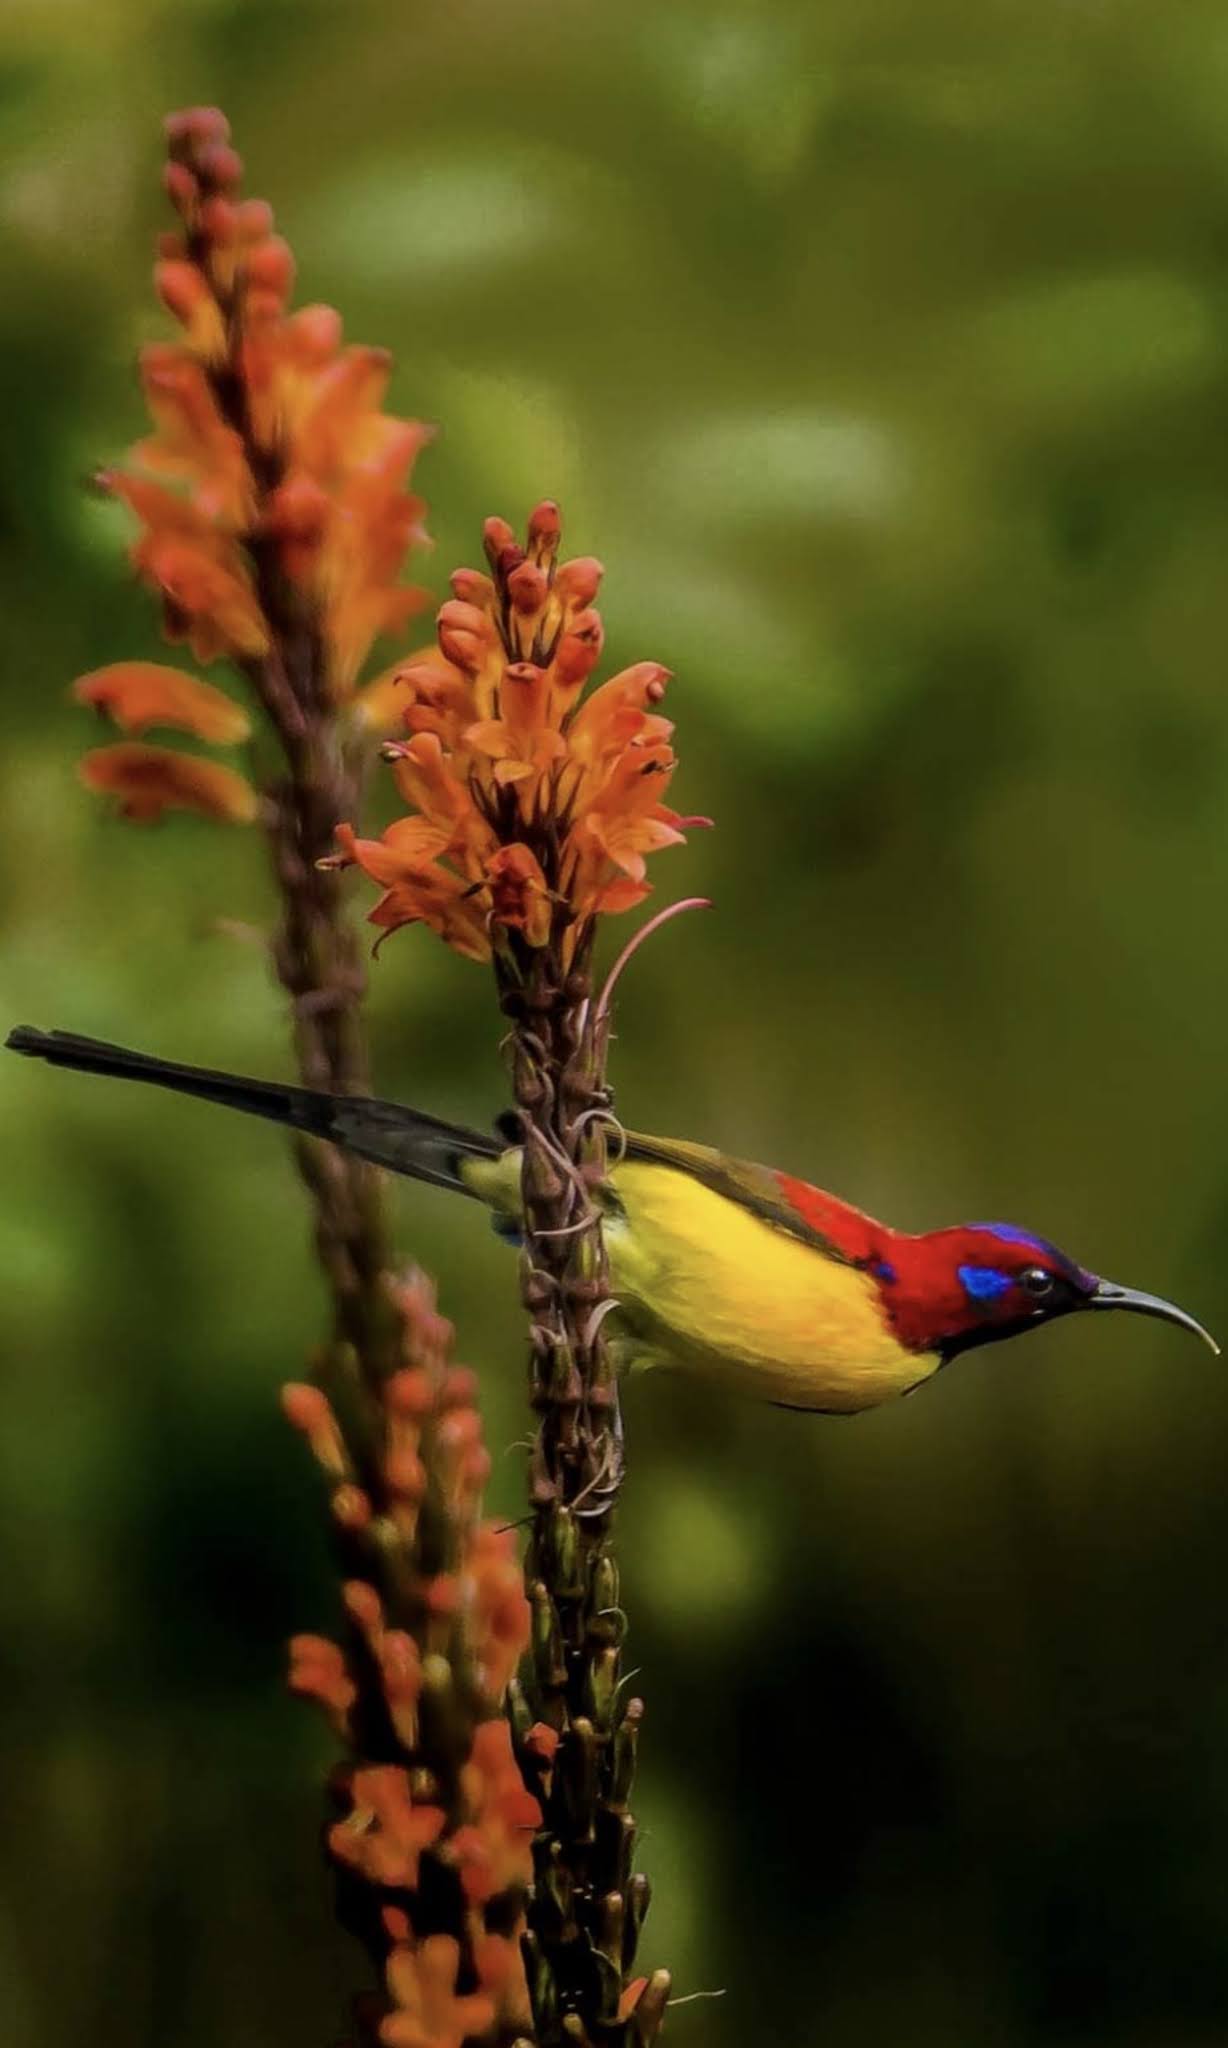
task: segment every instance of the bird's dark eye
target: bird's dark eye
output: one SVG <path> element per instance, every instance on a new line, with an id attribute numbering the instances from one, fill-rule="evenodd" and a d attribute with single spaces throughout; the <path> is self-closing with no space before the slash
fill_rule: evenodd
<path id="1" fill-rule="evenodd" d="M 1020 1284 L 1026 1293 L 1038 1300 L 1044 1299 L 1052 1292 L 1055 1284 L 1053 1275 L 1043 1268 L 1037 1266 L 1024 1270 L 1020 1276 Z"/>

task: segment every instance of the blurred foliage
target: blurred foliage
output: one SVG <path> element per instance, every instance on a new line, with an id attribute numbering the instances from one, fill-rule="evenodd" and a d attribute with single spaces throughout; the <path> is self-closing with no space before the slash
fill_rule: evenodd
<path id="1" fill-rule="evenodd" d="M 563 1 L 551 10 L 316 0 L 7 0 L 0 26 L 3 710 L 4 1018 L 68 1026 L 239 1069 L 285 1071 L 285 1031 L 259 951 L 211 928 L 269 913 L 257 846 L 188 821 L 142 835 L 100 817 L 73 780 L 85 724 L 64 693 L 76 672 L 159 647 L 149 608 L 121 568 L 122 521 L 80 484 L 141 427 L 131 352 L 161 326 L 147 281 L 163 109 L 217 99 L 301 258 L 303 295 L 339 302 L 353 334 L 396 350 L 395 406 L 443 423 L 418 475 L 431 500 L 437 575 L 476 557 L 479 519 L 559 496 L 570 548 L 603 556 L 613 660 L 656 656 L 676 669 L 682 803 L 719 818 L 659 883 L 719 903 L 654 941 L 627 980 L 614 1070 L 625 1115 L 793 1167 L 906 1226 L 1007 1214 L 1227 1329 L 1224 1006 L 1228 991 L 1228 454 L 1228 25 L 1215 0 L 1032 6 L 954 1 Z M 1097 1319 L 963 1361 L 917 1398 L 849 1424 L 734 1406 L 652 1377 L 631 1390 L 626 1593 L 650 1713 L 641 1804 L 658 1893 L 644 1955 L 673 1965 L 679 1991 L 725 1989 L 670 2021 L 679 2048 L 771 2041 L 1196 2048 L 1228 2027 L 1228 1639 L 1215 1590 L 1228 1567 L 1227 1384 L 1202 1351 L 1158 1325 Z M 284 1637 L 332 1620 L 313 1476 L 275 1407 L 322 1320 L 299 1196 L 278 1140 L 258 1125 L 3 1061 L 0 1199 L 7 1761 L 0 2003 L 8 2043 L 250 2048 L 325 2040 L 359 1963 L 332 1923 L 316 1835 L 323 1740 L 279 1690 Z M 504 1098 L 487 980 L 418 934 L 390 943 L 372 976 L 376 1067 L 382 1091 L 484 1122 Z M 474 1213 L 400 1189 L 402 1242 L 430 1267 L 486 1380 L 489 1438 L 512 1445 L 523 1429 L 514 1267 Z M 516 1511 L 516 1452 L 498 1463 L 493 1505 Z"/>

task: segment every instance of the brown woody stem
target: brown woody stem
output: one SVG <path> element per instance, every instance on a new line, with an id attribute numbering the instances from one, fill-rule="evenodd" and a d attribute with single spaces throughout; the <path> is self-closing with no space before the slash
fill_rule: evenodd
<path id="1" fill-rule="evenodd" d="M 621 1646 L 625 1628 L 610 1529 L 623 1466 L 616 1375 L 603 1324 L 609 1295 L 600 1206 L 612 1112 L 605 1071 L 609 1018 L 593 1019 L 590 928 L 564 969 L 560 930 L 546 948 L 525 947 L 514 933 L 497 968 L 502 1006 L 510 1020 L 513 1081 L 523 1140 L 524 1255 L 521 1291 L 530 1316 L 530 1397 L 539 1421 L 529 1466 L 533 1527 L 525 1570 L 533 1614 L 532 1670 L 526 1694 L 512 1697 L 513 1723 L 545 1722 L 560 1738 L 550 1781 L 539 1786 L 545 1821 L 535 1843 L 535 1883 L 526 1942 L 529 1984 L 541 2043 L 641 2048 L 656 2037 L 670 1980 L 663 1971 L 625 2016 L 621 2009 L 649 1896 L 648 1879 L 632 1870 L 637 1827 L 628 1807 L 643 1703 L 621 1697 Z"/>

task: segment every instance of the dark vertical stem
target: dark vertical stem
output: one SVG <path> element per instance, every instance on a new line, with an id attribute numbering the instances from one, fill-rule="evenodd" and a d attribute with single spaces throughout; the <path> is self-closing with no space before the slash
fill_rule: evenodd
<path id="1" fill-rule="evenodd" d="M 501 1003 L 512 1024 L 513 1083 L 523 1133 L 524 1299 L 530 1314 L 530 1395 L 538 1421 L 529 1470 L 533 1528 L 525 1569 L 534 1622 L 529 1698 L 513 1698 L 513 1721 L 543 1720 L 559 1738 L 550 1782 L 542 1785 L 544 1824 L 535 1845 L 535 1888 L 529 1913 L 528 1974 L 538 2035 L 544 2044 L 649 2043 L 656 2037 L 668 1993 L 668 1973 L 657 1972 L 629 2017 L 619 2014 L 649 1896 L 648 1879 L 632 1870 L 637 1827 L 628 1807 L 643 1703 L 621 1697 L 621 1646 L 625 1628 L 611 1538 L 622 1460 L 617 1384 L 602 1324 L 609 1294 L 599 1206 L 613 1112 L 605 1075 L 606 1027 L 593 1022 L 590 927 L 565 968 L 561 930 L 546 949 L 517 944 L 499 969 Z"/>
<path id="2" fill-rule="evenodd" d="M 247 543 L 255 590 L 271 641 L 267 654 L 242 664 L 280 743 L 285 769 L 266 788 L 269 845 L 282 912 L 271 950 L 275 969 L 290 1002 L 299 1073 L 304 1085 L 335 1094 L 366 1094 L 371 1091 L 361 1008 L 367 982 L 354 932 L 343 911 L 340 878 L 318 865 L 333 849 L 337 823 L 357 813 L 362 780 L 359 763 L 345 748 L 340 720 L 329 690 L 326 647 L 311 609 L 282 573 L 274 546 L 257 532 Z M 294 1140 L 298 1170 L 314 1205 L 316 1246 L 333 1298 L 335 1339 L 354 1348 L 362 1374 L 373 1386 L 392 1368 L 395 1340 L 381 1276 L 385 1265 L 385 1234 L 378 1176 L 375 1168 L 305 1135 Z M 220 411 L 242 438 L 246 460 L 261 497 L 267 499 L 283 479 L 283 463 L 254 441 L 241 378 L 232 364 L 223 364 L 210 378 Z"/>

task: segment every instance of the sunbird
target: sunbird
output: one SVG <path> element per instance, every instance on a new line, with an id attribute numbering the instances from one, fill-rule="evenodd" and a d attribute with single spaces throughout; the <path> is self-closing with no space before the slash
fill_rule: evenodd
<path id="1" fill-rule="evenodd" d="M 1190 1330 L 1218 1352 L 1214 1339 L 1193 1317 L 1165 1299 L 1103 1280 L 1030 1231 L 1002 1223 L 975 1223 L 913 1234 L 892 1230 L 857 1208 L 786 1173 L 732 1159 L 703 1144 L 627 1133 L 625 1150 L 597 1192 L 617 1311 L 606 1319 L 621 1368 L 665 1364 L 694 1371 L 777 1405 L 826 1413 L 860 1412 L 916 1388 L 963 1351 L 1021 1334 L 1073 1312 L 1118 1310 L 1156 1317 Z M 85 1037 L 22 1026 L 9 1033 L 8 1048 L 61 1066 L 137 1080 L 193 1095 L 314 1135 L 400 1174 L 476 1198 L 488 1206 L 500 1233 L 515 1238 L 520 1214 L 520 1148 L 387 1100 L 341 1096 L 175 1063 Z"/>

